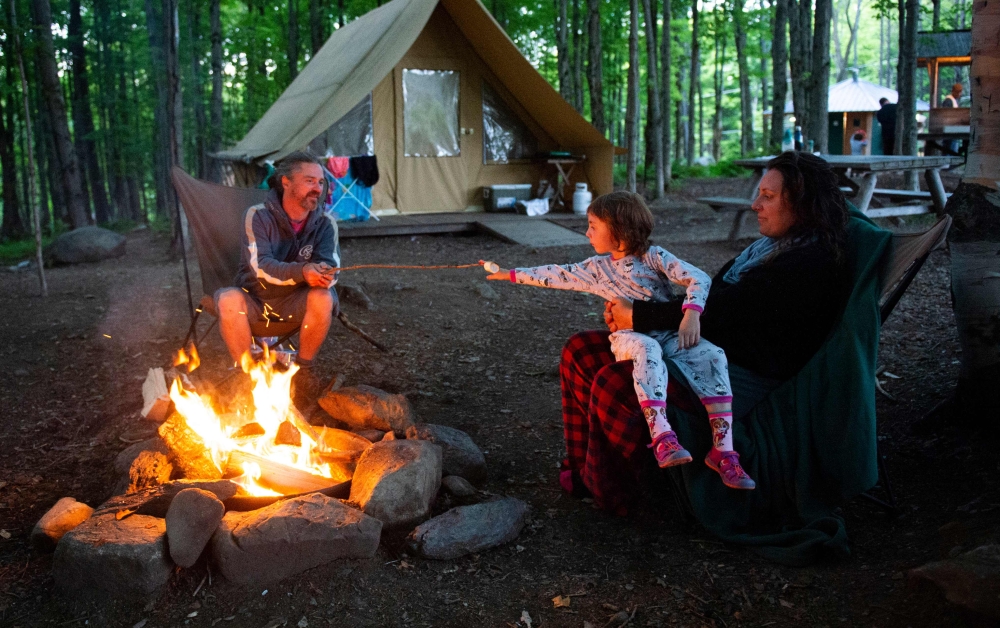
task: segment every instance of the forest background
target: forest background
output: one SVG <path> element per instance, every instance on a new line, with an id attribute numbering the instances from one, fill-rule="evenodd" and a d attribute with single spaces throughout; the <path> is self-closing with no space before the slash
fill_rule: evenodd
<path id="1" fill-rule="evenodd" d="M 0 160 L 2 217 L 0 241 L 20 241 L 32 231 L 29 207 L 38 202 L 42 232 L 49 238 L 65 230 L 95 223 L 124 228 L 147 222 L 169 228 L 175 209 L 167 172 L 176 163 L 200 178 L 220 180 L 223 170 L 210 154 L 238 142 L 269 107 L 336 28 L 377 7 L 379 0 L 5 0 L 0 22 Z M 797 121 L 821 151 L 826 147 L 826 97 L 828 86 L 851 75 L 901 91 L 901 98 L 929 100 L 927 73 L 915 70 L 914 39 L 917 30 L 967 29 L 972 20 L 970 0 L 547 0 L 540 1 L 486 0 L 486 6 L 525 56 L 573 106 L 617 145 L 630 148 L 616 166 L 616 182 L 633 189 L 646 183 L 651 195 L 660 196 L 672 179 L 697 173 L 730 174 L 732 158 L 773 152 L 781 143 L 782 127 L 769 124 L 771 107 L 792 99 Z M 943 91 L 955 80 L 968 83 L 968 67 L 942 73 Z M 902 134 L 903 153 L 916 153 L 915 128 Z M 23 257 L 34 245 L 23 240 L 24 247 L 4 247 L 3 254 Z"/>

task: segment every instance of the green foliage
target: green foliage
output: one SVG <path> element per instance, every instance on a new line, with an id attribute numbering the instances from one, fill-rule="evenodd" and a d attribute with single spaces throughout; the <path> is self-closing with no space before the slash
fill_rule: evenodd
<path id="1" fill-rule="evenodd" d="M 0 265 L 13 265 L 25 260 L 30 260 L 35 258 L 36 245 L 33 238 L 13 240 L 0 243 Z M 52 241 L 52 237 L 43 237 L 43 247 L 47 247 Z"/>

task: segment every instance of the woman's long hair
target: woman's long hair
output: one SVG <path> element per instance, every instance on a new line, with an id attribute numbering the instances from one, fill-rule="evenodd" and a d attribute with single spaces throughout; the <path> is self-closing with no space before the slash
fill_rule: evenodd
<path id="1" fill-rule="evenodd" d="M 818 244 L 833 254 L 838 263 L 842 261 L 845 248 L 848 217 L 847 201 L 839 186 L 837 177 L 827 161 L 808 153 L 793 151 L 787 151 L 770 160 L 766 166 L 768 170 L 776 170 L 781 173 L 783 180 L 783 193 L 797 220 L 787 235 L 793 238 L 815 238 Z"/>

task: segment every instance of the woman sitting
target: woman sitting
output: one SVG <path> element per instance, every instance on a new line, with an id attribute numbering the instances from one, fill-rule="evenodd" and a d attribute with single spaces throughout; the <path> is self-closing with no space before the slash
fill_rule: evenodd
<path id="1" fill-rule="evenodd" d="M 783 433 L 775 437 L 778 443 L 753 442 L 759 434 L 768 441 L 786 409 L 769 408 L 750 428 L 740 422 L 776 388 L 786 388 L 828 338 L 842 314 L 849 295 L 860 306 L 864 324 L 858 324 L 860 336 L 873 329 L 874 343 L 866 336 L 855 348 L 861 362 L 874 361 L 878 330 L 877 309 L 877 266 L 889 236 L 859 215 L 851 220 L 852 236 L 867 249 L 862 256 L 855 246 L 850 255 L 870 259 L 863 269 L 848 261 L 848 204 L 828 163 L 808 153 L 785 152 L 769 162 L 753 207 L 763 236 L 724 266 L 713 279 L 702 319 L 702 336 L 724 349 L 729 358 L 733 392 L 733 417 L 738 440 L 750 438 L 747 447 L 758 452 L 758 462 L 774 448 L 799 446 L 786 440 L 797 437 Z M 589 331 L 573 335 L 564 347 L 560 368 L 567 457 L 562 466 L 573 473 L 575 494 L 591 494 L 598 508 L 621 512 L 634 490 L 640 451 L 650 440 L 632 385 L 630 362 L 614 362 L 606 331 Z M 681 302 L 630 302 L 620 299 L 606 306 L 605 319 L 611 331 L 629 328 L 641 333 L 677 328 L 682 317 Z M 871 422 L 871 444 L 874 449 L 874 393 L 858 402 L 858 414 Z M 868 488 L 875 482 L 866 464 L 859 464 L 865 477 L 854 483 Z M 780 476 L 794 473 L 782 458 L 782 470 L 766 469 L 765 475 Z M 764 502 L 773 498 L 768 491 L 786 492 L 787 487 L 764 487 Z M 699 470 L 689 469 L 683 476 L 690 494 L 690 481 Z M 720 523 L 720 537 L 733 527 Z"/>

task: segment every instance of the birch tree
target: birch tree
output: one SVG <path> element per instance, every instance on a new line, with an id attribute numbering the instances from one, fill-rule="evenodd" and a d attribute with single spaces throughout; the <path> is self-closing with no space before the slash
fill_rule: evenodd
<path id="1" fill-rule="evenodd" d="M 949 200 L 946 209 L 955 219 L 949 234 L 953 303 L 962 350 L 960 375 L 956 395 L 959 412 L 971 421 L 995 415 L 1000 397 L 1000 310 L 1000 169 L 1000 87 L 1000 2 L 977 2 L 972 4 L 971 128 L 967 162 L 961 183 Z"/>

